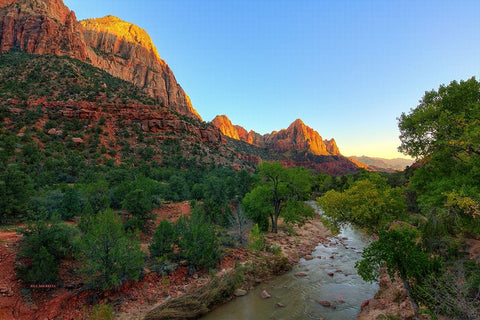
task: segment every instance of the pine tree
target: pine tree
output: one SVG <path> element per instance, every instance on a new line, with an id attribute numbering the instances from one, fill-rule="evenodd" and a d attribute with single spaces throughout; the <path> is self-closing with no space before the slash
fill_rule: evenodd
<path id="1" fill-rule="evenodd" d="M 143 262 L 143 254 L 140 249 L 140 244 L 125 233 L 120 217 L 111 210 L 107 210 L 94 216 L 89 222 L 89 228 L 80 242 L 81 254 L 85 265 L 83 271 L 92 287 L 105 290 L 119 286 L 128 279 L 138 280 Z"/>

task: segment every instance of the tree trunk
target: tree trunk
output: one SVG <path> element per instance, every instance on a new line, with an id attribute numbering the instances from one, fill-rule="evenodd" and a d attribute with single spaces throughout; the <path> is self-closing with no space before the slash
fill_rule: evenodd
<path id="1" fill-rule="evenodd" d="M 272 215 L 270 215 L 271 223 L 272 232 L 277 233 L 277 227 L 276 218 L 275 220 L 274 215 L 270 214 Z"/>
<path id="2" fill-rule="evenodd" d="M 419 309 L 418 305 L 415 301 L 410 294 L 410 287 L 408 281 L 404 278 L 402 276 L 402 281 L 404 286 L 406 290 L 407 295 L 411 303 L 414 310 L 415 318 L 417 320 L 419 320 L 418 313 Z"/>

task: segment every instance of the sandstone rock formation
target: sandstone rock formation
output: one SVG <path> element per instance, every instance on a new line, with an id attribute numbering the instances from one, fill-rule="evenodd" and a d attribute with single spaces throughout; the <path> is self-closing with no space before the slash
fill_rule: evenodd
<path id="1" fill-rule="evenodd" d="M 304 124 L 302 120 L 297 119 L 286 129 L 283 129 L 277 132 L 265 135 L 265 144 L 273 146 L 277 151 L 283 152 L 293 150 L 299 152 L 306 151 L 315 155 L 335 155 L 327 152 L 327 147 L 322 138 L 316 131 Z M 338 147 L 337 149 L 334 151 L 338 151 Z"/>
<path id="2" fill-rule="evenodd" d="M 193 107 L 189 98 L 177 82 L 170 68 L 161 58 L 146 31 L 133 24 L 123 21 L 115 16 L 107 16 L 103 18 L 85 20 L 80 22 L 83 27 L 85 40 L 88 46 L 94 49 L 89 56 L 93 64 L 115 76 L 133 83 L 142 89 L 162 104 L 169 107 L 182 114 L 201 119 L 199 115 Z"/>
<path id="3" fill-rule="evenodd" d="M 305 125 L 302 120 L 298 119 L 293 122 L 287 129 L 283 129 L 278 132 L 275 131 L 269 134 L 261 135 L 253 131 L 247 132 L 243 127 L 232 124 L 226 115 L 215 116 L 211 123 L 218 128 L 222 133 L 230 138 L 243 141 L 258 147 L 266 147 L 281 152 L 295 151 L 300 152 L 307 152 L 314 155 L 341 155 L 334 139 L 328 140 L 322 140 L 322 137 L 313 129 Z"/>
<path id="4" fill-rule="evenodd" d="M 142 89 L 159 102 L 181 114 L 201 119 L 197 112 L 193 108 L 189 98 L 177 82 L 170 68 L 160 57 L 149 36 L 143 29 L 112 16 L 78 22 L 74 13 L 65 6 L 62 0 L 0 0 L 0 52 L 4 52 L 14 49 L 36 54 L 45 54 L 66 55 L 94 65 L 122 79 L 133 83 Z"/>
<path id="5" fill-rule="evenodd" d="M 85 61 L 87 57 L 87 47 L 83 39 L 83 31 L 81 26 L 77 22 L 74 12 L 69 10 L 63 3 L 62 0 L 44 0 L 40 1 L 22 0 L 0 0 L 0 51 L 4 52 L 12 49 L 21 50 L 36 54 L 43 54 L 50 53 L 58 55 L 65 55 Z"/>
<path id="6" fill-rule="evenodd" d="M 232 124 L 232 123 L 229 118 L 225 115 L 220 115 L 218 116 L 217 116 L 212 120 L 212 124 L 220 130 L 224 135 L 233 139 L 245 141 L 247 134 L 246 130 L 240 127 L 241 128 L 240 130 Z"/>

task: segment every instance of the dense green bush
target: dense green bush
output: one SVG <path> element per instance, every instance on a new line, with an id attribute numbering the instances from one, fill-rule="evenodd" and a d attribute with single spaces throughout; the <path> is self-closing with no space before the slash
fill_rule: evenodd
<path id="1" fill-rule="evenodd" d="M 196 268 L 210 268 L 214 267 L 221 257 L 219 249 L 219 245 L 214 226 L 201 214 L 192 214 L 192 217 L 182 216 L 177 222 L 176 227 L 176 231 L 179 237 L 178 244 L 181 257 L 185 258 L 190 264 Z"/>
<path id="2" fill-rule="evenodd" d="M 58 269 L 57 265 L 60 260 L 68 256 L 72 255 L 75 249 L 74 244 L 74 239 L 78 234 L 78 228 L 64 224 L 66 223 L 51 222 L 47 222 L 40 220 L 31 224 L 22 230 L 23 235 L 19 256 L 25 258 L 31 259 L 30 263 L 26 266 L 21 266 L 17 269 L 19 277 L 32 284 L 56 284 Z"/>
<path id="3" fill-rule="evenodd" d="M 162 219 L 158 226 L 156 230 L 153 238 L 152 243 L 149 247 L 151 257 L 164 257 L 168 258 L 172 256 L 174 251 L 174 244 L 176 244 L 178 238 L 175 232 L 174 226 L 170 222 L 165 219 Z"/>
<path id="4" fill-rule="evenodd" d="M 129 279 L 138 280 L 141 273 L 141 267 L 143 264 L 143 254 L 140 249 L 140 244 L 132 236 L 125 233 L 122 222 L 119 216 L 110 210 L 95 215 L 89 220 L 87 230 L 79 242 L 80 253 L 80 260 L 84 262 L 83 272 L 85 275 L 90 286 L 105 290 L 119 286 L 125 281 Z"/>

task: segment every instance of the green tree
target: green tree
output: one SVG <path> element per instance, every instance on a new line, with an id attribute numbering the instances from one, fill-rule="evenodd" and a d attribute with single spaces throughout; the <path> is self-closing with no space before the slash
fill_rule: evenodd
<path id="1" fill-rule="evenodd" d="M 215 267 L 216 263 L 220 260 L 220 255 L 218 239 L 217 239 L 214 226 L 206 219 L 203 213 L 193 211 L 191 217 L 183 216 L 177 221 L 176 228 L 176 232 L 179 237 L 178 244 L 181 256 L 187 260 L 190 264 L 196 268 L 210 268 Z"/>
<path id="2" fill-rule="evenodd" d="M 135 189 L 127 194 L 125 198 L 122 203 L 122 207 L 127 210 L 132 214 L 140 219 L 145 222 L 151 218 L 151 211 L 153 208 L 152 198 L 148 191 L 141 189 Z"/>
<path id="3" fill-rule="evenodd" d="M 366 281 L 377 281 L 379 276 L 379 271 L 384 265 L 393 282 L 396 272 L 401 279 L 408 295 L 414 307 L 416 314 L 418 311 L 418 306 L 411 295 L 409 281 L 413 279 L 419 280 L 426 274 L 429 269 L 431 264 L 426 253 L 422 252 L 417 244 L 417 240 L 420 234 L 414 229 L 410 227 L 394 227 L 387 232 L 383 231 L 379 233 L 379 240 L 370 244 L 362 253 L 362 260 L 358 261 L 355 266 L 360 276 Z"/>
<path id="4" fill-rule="evenodd" d="M 84 188 L 83 192 L 85 196 L 87 201 L 91 206 L 94 212 L 96 213 L 100 211 L 103 211 L 110 207 L 110 201 L 108 196 L 109 190 L 108 182 L 104 180 L 101 180 L 97 178 L 96 181 L 89 184 Z"/>
<path id="5" fill-rule="evenodd" d="M 47 249 L 43 246 L 41 246 L 38 252 L 33 255 L 31 264 L 29 268 L 25 269 L 19 269 L 19 273 L 20 277 L 27 281 L 28 283 L 33 284 L 56 285 L 57 282 L 58 272 L 57 262 L 52 254 L 49 253 Z"/>
<path id="6" fill-rule="evenodd" d="M 189 192 L 187 183 L 185 179 L 182 175 L 172 175 L 169 180 L 168 183 L 169 183 L 169 187 L 168 192 L 166 196 L 168 200 L 177 201 L 182 201 L 188 199 L 189 195 Z"/>
<path id="7" fill-rule="evenodd" d="M 125 233 L 120 217 L 110 209 L 103 213 L 99 213 L 93 216 L 89 221 L 87 230 L 79 242 L 81 260 L 85 263 L 83 270 L 91 286 L 105 290 L 118 287 L 127 279 L 138 280 L 143 262 L 143 254 L 140 248 L 140 244 L 132 236 Z"/>
<path id="8" fill-rule="evenodd" d="M 31 259 L 31 263 L 25 266 L 21 266 L 17 269 L 19 277 L 33 284 L 56 284 L 58 273 L 57 264 L 64 258 L 72 254 L 74 249 L 73 240 L 78 233 L 76 227 L 69 226 L 64 223 L 52 222 L 47 222 L 43 220 L 39 220 L 29 224 L 26 228 L 22 229 L 23 236 L 19 256 L 25 258 Z"/>
<path id="9" fill-rule="evenodd" d="M 68 187 L 65 191 L 61 202 L 60 213 L 63 219 L 67 220 L 80 215 L 82 211 L 83 203 L 81 199 L 79 191 L 73 188 Z"/>
<path id="10" fill-rule="evenodd" d="M 265 245 L 265 239 L 263 234 L 260 230 L 258 224 L 255 224 L 249 234 L 250 239 L 250 243 L 248 245 L 248 250 L 253 253 L 257 254 L 262 250 L 264 249 Z"/>
<path id="11" fill-rule="evenodd" d="M 437 91 L 433 90 L 425 93 L 419 105 L 408 114 L 402 113 L 399 119 L 399 124 L 401 144 L 399 150 L 413 157 L 423 159 L 445 152 L 460 158 L 464 155 L 480 155 L 480 146 L 478 142 L 480 138 L 480 107 L 480 83 L 473 78 L 462 82 L 453 81 L 447 86 L 441 85 Z"/>
<path id="12" fill-rule="evenodd" d="M 473 78 L 466 81 L 452 82 L 447 86 L 443 85 L 437 90 L 426 92 L 419 105 L 407 114 L 403 113 L 399 119 L 399 124 L 401 144 L 399 150 L 419 160 L 423 165 L 414 171 L 410 181 L 409 188 L 417 192 L 419 205 L 423 212 L 427 213 L 433 208 L 448 207 L 452 214 L 478 219 L 480 212 L 480 186 L 478 182 L 480 178 L 480 119 L 480 83 Z"/>
<path id="13" fill-rule="evenodd" d="M 248 215 L 264 230 L 267 225 L 266 220 L 270 219 L 272 231 L 276 233 L 278 229 L 278 218 L 288 209 L 288 221 L 293 222 L 300 221 L 304 217 L 300 214 L 313 215 L 313 209 L 309 210 L 300 203 L 306 200 L 312 185 L 312 177 L 310 171 L 300 167 L 289 169 L 284 168 L 280 163 L 270 163 L 264 162 L 258 166 L 257 170 L 262 178 L 262 183 L 247 194 L 242 202 L 244 208 Z M 302 210 L 297 211 L 293 210 L 296 206 Z"/>
<path id="14" fill-rule="evenodd" d="M 317 199 L 317 203 L 322 210 L 325 218 L 325 222 L 332 228 L 338 230 L 341 225 L 348 223 L 352 223 L 371 232 L 375 232 L 388 225 L 394 220 L 403 217 L 406 211 L 406 203 L 403 195 L 404 187 L 392 188 L 387 184 L 386 180 L 377 174 L 373 174 L 364 179 L 354 182 L 352 186 L 344 192 L 340 192 L 333 190 L 328 191 L 325 195 Z"/>
<path id="15" fill-rule="evenodd" d="M 4 174 L 0 176 L 0 220 L 5 221 L 11 219 L 22 219 L 26 213 L 28 200 L 33 193 L 33 183 L 29 176 L 20 170 L 19 166 L 15 165 L 9 165 Z"/>
<path id="16" fill-rule="evenodd" d="M 159 224 L 155 232 L 152 243 L 149 247 L 151 257 L 168 257 L 172 255 L 174 251 L 174 245 L 177 241 L 178 237 L 176 235 L 175 230 L 173 226 L 170 222 L 165 219 L 162 219 Z"/>

